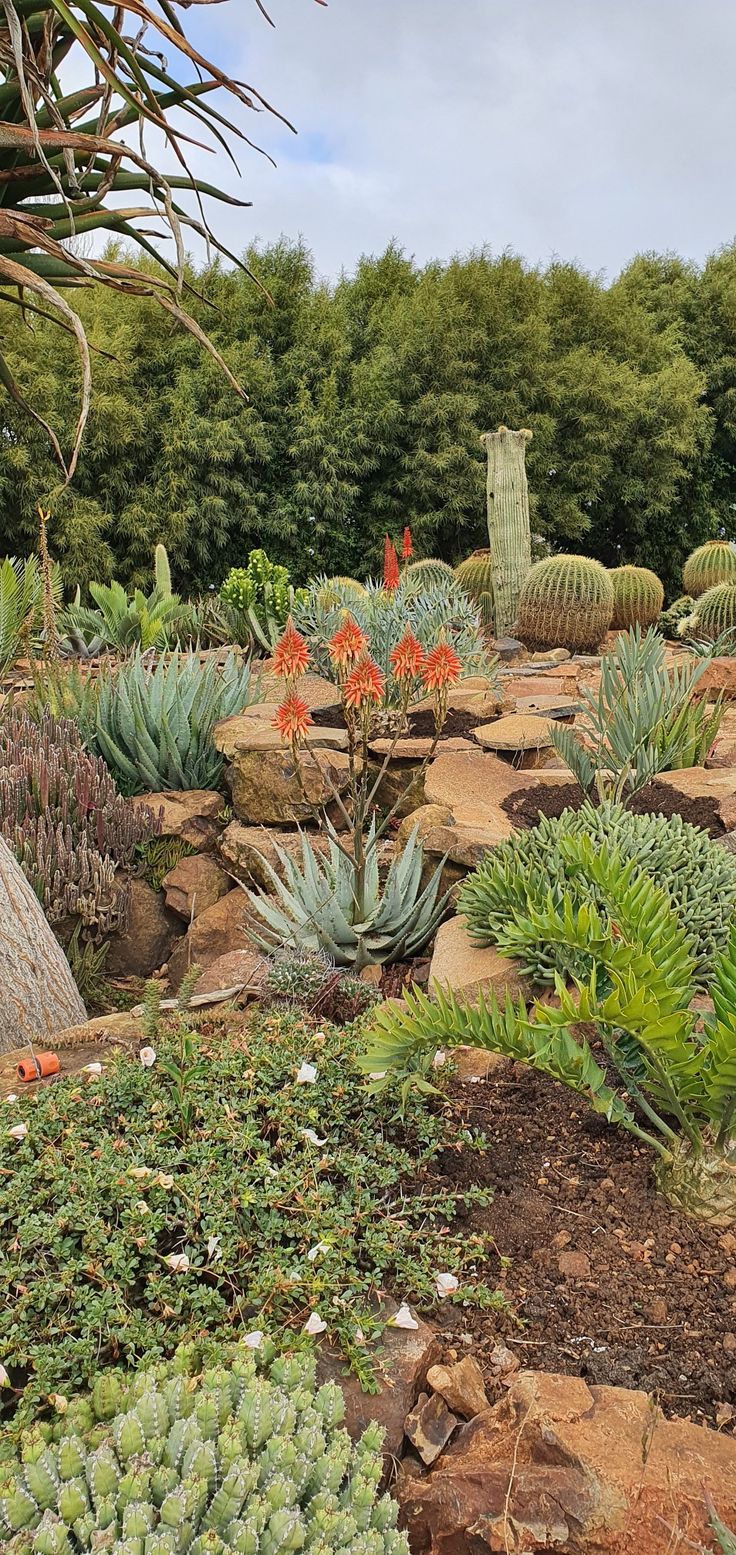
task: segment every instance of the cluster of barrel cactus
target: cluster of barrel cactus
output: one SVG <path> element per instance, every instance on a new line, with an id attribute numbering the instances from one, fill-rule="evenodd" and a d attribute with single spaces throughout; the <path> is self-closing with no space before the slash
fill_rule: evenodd
<path id="1" fill-rule="evenodd" d="M 683 584 L 685 593 L 696 598 L 717 585 L 723 583 L 736 583 L 736 544 L 727 540 L 720 539 L 707 542 L 698 548 L 688 557 L 683 570 Z"/>
<path id="2" fill-rule="evenodd" d="M 456 578 L 465 592 L 478 609 L 483 626 L 490 629 L 493 625 L 493 585 L 491 553 L 490 549 L 479 549 L 458 565 L 455 571 Z"/>
<path id="3" fill-rule="evenodd" d="M 595 651 L 611 624 L 614 607 L 614 591 L 610 575 L 599 562 L 579 555 L 556 555 L 534 564 L 529 571 L 520 595 L 517 626 L 518 637 L 531 649 L 563 646 L 578 652 Z"/>
<path id="4" fill-rule="evenodd" d="M 104 761 L 84 749 L 76 723 L 44 713 L 37 724 L 21 709 L 12 709 L 0 723 L 0 833 L 14 853 L 52 924 L 74 914 L 97 939 L 126 926 L 129 892 L 116 881 L 116 867 L 130 863 L 137 844 L 154 836 L 161 824 L 147 807 L 135 807 L 121 796 Z"/>
<path id="5" fill-rule="evenodd" d="M 732 637 L 736 632 L 736 575 L 732 583 L 721 583 L 709 589 L 696 600 L 692 613 L 686 620 L 686 624 L 688 635 L 710 642 L 714 642 L 725 633 Z"/>
<path id="6" fill-rule="evenodd" d="M 46 1424 L 26 1435 L 19 1452 L 0 1462 L 0 1540 L 7 1555 L 72 1555 L 107 1550 L 129 1555 L 283 1555 L 300 1549 L 326 1555 L 339 1550 L 348 1555 L 406 1555 L 406 1540 L 396 1529 L 397 1505 L 387 1496 L 379 1497 L 382 1431 L 372 1424 L 355 1447 L 340 1426 L 344 1413 L 343 1393 L 332 1383 L 315 1390 L 314 1362 L 303 1356 L 275 1359 L 264 1373 L 251 1352 L 241 1347 L 227 1365 L 213 1367 L 195 1379 L 175 1363 L 138 1376 L 127 1390 L 110 1374 L 99 1379 L 89 1404 L 70 1409 L 53 1430 Z"/>
<path id="7" fill-rule="evenodd" d="M 610 576 L 614 593 L 614 608 L 611 626 L 613 630 L 624 630 L 639 625 L 644 631 L 658 620 L 664 603 L 664 588 L 656 574 L 648 568 L 631 565 L 624 565 L 611 571 Z"/>

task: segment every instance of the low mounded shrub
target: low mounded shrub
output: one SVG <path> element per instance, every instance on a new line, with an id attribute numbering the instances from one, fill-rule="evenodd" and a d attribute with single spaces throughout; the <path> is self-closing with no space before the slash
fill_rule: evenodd
<path id="1" fill-rule="evenodd" d="M 404 1122 L 398 1122 L 392 1101 L 368 1099 L 354 1063 L 357 1044 L 355 1029 L 313 1031 L 294 1017 L 256 1014 L 245 1031 L 232 1032 L 216 1021 L 195 1041 L 196 1055 L 182 1054 L 180 1034 L 152 1036 L 158 1058 L 150 1069 L 131 1056 L 102 1051 L 103 1074 L 74 1076 L 3 1108 L 0 1155 L 3 1286 L 13 1297 L 0 1305 L 0 1355 L 11 1385 L 0 1390 L 0 1409 L 25 1424 L 52 1394 L 70 1395 L 112 1368 L 132 1369 L 170 1356 L 178 1344 L 202 1338 L 228 1343 L 251 1330 L 300 1330 L 315 1309 L 360 1376 L 370 1381 L 370 1359 L 358 1336 L 376 1333 L 375 1294 L 388 1287 L 401 1299 L 432 1302 L 437 1271 L 450 1270 L 461 1279 L 457 1298 L 491 1303 L 494 1294 L 475 1282 L 475 1264 L 485 1255 L 484 1240 L 451 1228 L 458 1207 L 486 1200 L 482 1192 L 451 1193 L 429 1179 L 431 1164 L 448 1141 L 442 1118 L 411 1101 Z M 483 1148 L 476 1136 L 454 1133 L 453 1147 Z M 16 1141 L 7 1130 L 26 1123 L 26 1136 Z"/>
<path id="2" fill-rule="evenodd" d="M 53 1431 L 48 1425 L 26 1437 L 21 1454 L 0 1462 L 0 1535 L 7 1555 L 57 1555 L 108 1550 L 133 1555 L 256 1555 L 283 1555 L 301 1549 L 348 1555 L 407 1555 L 406 1537 L 396 1531 L 397 1503 L 377 1493 L 382 1471 L 380 1428 L 371 1424 L 355 1447 L 340 1425 L 346 1413 L 342 1393 L 333 1382 L 316 1389 L 314 1363 L 302 1357 L 259 1359 L 242 1347 L 200 1375 L 198 1355 L 181 1353 L 175 1364 L 138 1375 L 126 1388 L 103 1376 L 95 1386 L 90 1403 L 75 1402 Z"/>

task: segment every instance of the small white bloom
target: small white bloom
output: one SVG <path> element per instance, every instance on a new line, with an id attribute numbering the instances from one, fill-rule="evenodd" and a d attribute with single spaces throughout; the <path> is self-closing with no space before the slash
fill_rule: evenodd
<path id="1" fill-rule="evenodd" d="M 145 1200 L 139 1200 L 133 1205 L 134 1212 L 140 1215 L 146 1215 L 150 1213 L 150 1208 Z"/>
<path id="2" fill-rule="evenodd" d="M 242 1341 L 245 1347 L 255 1350 L 259 1348 L 263 1341 L 264 1335 L 263 1331 L 256 1330 L 245 1335 Z"/>
<path id="3" fill-rule="evenodd" d="M 403 1303 L 399 1308 L 393 1318 L 389 1319 L 389 1325 L 398 1328 L 408 1330 L 417 1330 L 419 1325 L 412 1315 L 408 1304 Z"/>
<path id="4" fill-rule="evenodd" d="M 25 1123 L 21 1123 L 9 1129 L 8 1133 L 10 1137 L 19 1142 L 23 1140 L 28 1135 L 28 1127 Z"/>
<path id="5" fill-rule="evenodd" d="M 10 1387 L 10 1378 L 8 1373 L 4 1366 L 0 1363 L 0 1387 Z"/>
<path id="6" fill-rule="evenodd" d="M 437 1069 L 443 1067 L 446 1061 L 446 1054 L 445 1050 L 439 1049 L 434 1053 L 432 1068 Z"/>
<path id="7" fill-rule="evenodd" d="M 369 1075 L 369 1079 L 373 1081 L 378 1081 L 383 1079 L 386 1075 L 387 1071 L 379 1071 L 377 1072 L 371 1072 Z"/>
<path id="8" fill-rule="evenodd" d="M 326 1033 L 322 1030 L 318 1030 L 315 1034 L 315 1039 L 317 1042 L 324 1043 L 326 1040 Z"/>
<path id="9" fill-rule="evenodd" d="M 171 1189 L 174 1184 L 174 1179 L 173 1175 L 160 1172 L 155 1176 L 155 1184 L 167 1190 Z"/>
<path id="10" fill-rule="evenodd" d="M 218 1260 L 222 1257 L 221 1246 L 221 1237 L 217 1233 L 209 1237 L 206 1245 L 208 1257 L 214 1261 Z"/>
<path id="11" fill-rule="evenodd" d="M 83 1073 L 84 1072 L 92 1076 L 98 1076 L 102 1074 L 103 1070 L 102 1064 L 98 1062 L 92 1062 L 84 1067 Z"/>
<path id="12" fill-rule="evenodd" d="M 311 1084 L 316 1082 L 317 1076 L 317 1067 L 305 1061 L 303 1061 L 296 1075 L 296 1083 L 301 1084 Z"/>
<path id="13" fill-rule="evenodd" d="M 154 1049 L 149 1046 L 144 1046 L 139 1053 L 139 1058 L 141 1063 L 144 1068 L 150 1068 L 155 1064 L 157 1055 Z"/>
<path id="14" fill-rule="evenodd" d="M 17 1093 L 9 1093 L 5 1099 L 7 1104 L 11 1104 L 17 1102 L 18 1098 Z"/>
<path id="15" fill-rule="evenodd" d="M 329 1244 L 320 1241 L 307 1251 L 307 1258 L 310 1262 L 314 1262 L 320 1254 L 328 1253 L 330 1250 Z"/>
<path id="16" fill-rule="evenodd" d="M 152 1174 L 152 1169 L 147 1166 L 141 1166 L 139 1167 L 132 1167 L 128 1169 L 128 1174 L 135 1180 L 142 1180 Z"/>
<path id="17" fill-rule="evenodd" d="M 66 1413 L 68 1409 L 68 1400 L 65 1395 L 58 1393 L 53 1393 L 48 1396 L 49 1401 L 56 1409 L 62 1415 Z"/>
<path id="18" fill-rule="evenodd" d="M 437 1295 L 441 1298 L 445 1298 L 455 1292 L 459 1287 L 459 1279 L 451 1273 L 443 1272 L 436 1273 L 435 1279 Z"/>
<path id="19" fill-rule="evenodd" d="M 174 1273 L 179 1273 L 187 1272 L 190 1265 L 189 1257 L 185 1254 L 180 1254 L 174 1254 L 170 1255 L 164 1260 Z"/>
<path id="20" fill-rule="evenodd" d="M 303 1330 L 304 1333 L 314 1336 L 318 1335 L 326 1331 L 327 1325 L 318 1312 L 313 1312 L 305 1324 Z"/>
<path id="21" fill-rule="evenodd" d="M 355 1342 L 360 1345 L 364 1345 L 366 1343 L 365 1336 L 361 1327 L 359 1326 L 355 1328 L 354 1334 Z"/>
<path id="22" fill-rule="evenodd" d="M 301 1137 L 316 1146 L 323 1146 L 327 1143 L 326 1139 L 320 1138 L 314 1129 L 306 1128 L 301 1131 Z"/>

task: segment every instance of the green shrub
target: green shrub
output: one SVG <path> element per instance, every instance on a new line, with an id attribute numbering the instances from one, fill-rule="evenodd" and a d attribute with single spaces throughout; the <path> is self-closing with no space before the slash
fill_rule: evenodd
<path id="1" fill-rule="evenodd" d="M 123 790 L 129 794 L 174 790 L 218 788 L 224 760 L 213 744 L 212 731 L 219 720 L 240 711 L 254 699 L 249 662 L 242 664 L 230 653 L 222 664 L 211 658 L 202 663 L 196 654 L 181 655 L 176 651 L 168 658 L 151 665 L 138 653 L 115 669 L 106 669 L 99 678 L 89 735 Z"/>
<path id="2" fill-rule="evenodd" d="M 683 585 L 685 593 L 696 598 L 718 584 L 728 582 L 736 582 L 736 546 L 733 542 L 725 540 L 712 540 L 697 548 L 686 560 L 683 571 Z"/>
<path id="3" fill-rule="evenodd" d="M 595 651 L 609 628 L 613 617 L 614 595 L 610 576 L 599 562 L 579 555 L 556 555 L 533 565 L 523 585 L 519 601 L 517 631 L 520 638 L 528 647 L 541 649 L 564 646 L 576 652 Z"/>
<path id="4" fill-rule="evenodd" d="M 451 1228 L 457 1207 L 485 1199 L 464 1189 L 458 1197 L 431 1183 L 430 1165 L 449 1140 L 446 1122 L 416 1105 L 401 1125 L 386 1101 L 368 1102 L 354 1068 L 355 1029 L 308 1028 L 294 1017 L 255 1015 L 244 1033 L 214 1019 L 196 1043 L 198 1058 L 184 1087 L 194 1121 L 183 1132 L 180 1089 L 160 1065 L 180 1063 L 180 1036 L 152 1034 L 158 1060 L 151 1069 L 125 1054 L 102 1051 L 103 1075 L 71 1077 L 3 1109 L 6 1127 L 1 1131 L 3 1285 L 14 1296 L 0 1305 L 0 1355 L 15 1389 L 0 1389 L 0 1408 L 30 1419 L 48 1394 L 77 1390 L 110 1368 L 151 1364 L 198 1336 L 227 1341 L 254 1328 L 280 1333 L 288 1325 L 300 1331 L 311 1308 L 317 1309 L 361 1377 L 370 1377 L 370 1363 L 355 1337 L 358 1324 L 369 1340 L 377 1326 L 371 1298 L 383 1287 L 424 1303 L 434 1300 L 436 1270 L 452 1269 L 461 1279 L 459 1299 L 491 1300 L 491 1292 L 469 1283 L 486 1244 Z M 28 1123 L 28 1134 L 19 1144 L 7 1135 L 11 1121 Z M 315 1083 L 297 1083 L 304 1061 L 316 1068 Z M 453 1143 L 479 1148 L 478 1140 L 454 1133 Z M 185 1255 L 189 1268 L 176 1273 L 171 1256 Z"/>
<path id="5" fill-rule="evenodd" d="M 659 618 L 664 603 L 664 588 L 656 574 L 647 568 L 630 565 L 625 565 L 609 571 L 614 593 L 614 608 L 611 626 L 614 630 L 626 629 L 638 625 L 645 629 L 654 624 Z"/>
<path id="6" fill-rule="evenodd" d="M 268 654 L 272 651 L 296 602 L 306 595 L 305 589 L 296 590 L 290 585 L 288 568 L 272 563 L 262 549 L 251 550 L 246 568 L 232 568 L 220 590 L 220 598 L 235 641 L 246 647 L 256 648 Z"/>
<path id="7" fill-rule="evenodd" d="M 657 626 L 661 634 L 666 638 L 672 640 L 680 640 L 680 634 L 678 629 L 681 621 L 693 613 L 694 601 L 691 595 L 683 595 L 678 598 L 665 610 L 661 613 Z"/>
<path id="8" fill-rule="evenodd" d="M 555 906 L 598 900 L 594 884 L 570 870 L 565 853 L 566 839 L 589 835 L 603 852 L 616 847 L 624 861 L 634 859 L 665 888 L 687 934 L 701 982 L 706 978 L 715 958 L 727 945 L 729 920 L 736 907 L 736 859 L 705 834 L 676 816 L 637 815 L 607 803 L 598 808 L 586 804 L 578 811 L 567 810 L 558 818 L 541 818 L 536 828 L 517 834 L 494 849 L 462 885 L 458 909 L 468 916 L 468 931 L 474 943 L 507 949 L 507 926 L 511 913 L 523 916 L 551 898 Z M 554 982 L 555 972 L 586 971 L 578 956 L 539 938 L 530 952 L 524 969 L 536 984 Z"/>
<path id="9" fill-rule="evenodd" d="M 288 1555 L 302 1547 L 331 1555 L 408 1555 L 405 1537 L 396 1531 L 397 1503 L 380 1494 L 382 1429 L 371 1424 L 355 1447 L 340 1426 L 346 1412 L 342 1392 L 333 1382 L 316 1389 L 314 1361 L 299 1356 L 261 1363 L 243 1347 L 197 1376 L 197 1358 L 182 1353 L 175 1364 L 138 1375 L 127 1387 L 104 1386 L 112 1380 L 100 1378 L 87 1407 L 75 1401 L 57 1433 L 41 1430 L 27 1436 L 20 1455 L 0 1465 L 0 1530 L 7 1555 L 64 1555 L 108 1549 L 131 1555 L 254 1555 Z"/>

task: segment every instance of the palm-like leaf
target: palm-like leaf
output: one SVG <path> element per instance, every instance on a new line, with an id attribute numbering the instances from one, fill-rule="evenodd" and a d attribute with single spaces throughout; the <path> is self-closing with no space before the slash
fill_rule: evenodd
<path id="1" fill-rule="evenodd" d="M 76 337 L 82 368 L 84 389 L 71 453 L 65 455 L 53 430 L 27 401 L 0 352 L 0 380 L 12 398 L 39 422 L 67 479 L 73 474 L 88 410 L 91 384 L 90 354 L 81 322 L 62 289 L 99 282 L 122 292 L 150 295 L 211 352 L 238 392 L 242 392 L 210 340 L 184 307 L 184 231 L 197 231 L 224 254 L 228 252 L 210 231 L 203 209 L 202 196 L 246 204 L 195 178 L 187 166 L 186 147 L 202 143 L 202 130 L 230 156 L 229 138 L 248 139 L 211 101 L 211 94 L 221 88 L 247 108 L 274 111 L 253 88 L 237 82 L 201 54 L 188 39 L 174 9 L 213 0 L 0 0 L 0 299 L 52 319 Z M 88 258 L 68 247 L 68 239 L 100 232 L 122 237 L 156 258 L 160 267 L 154 274 L 107 258 Z M 142 151 L 145 129 L 161 132 L 179 167 L 173 175 L 154 166 Z M 158 254 L 146 223 L 153 215 L 175 239 L 176 264 Z M 86 75 L 86 83 L 70 91 L 63 85 L 67 67 Z M 195 194 L 199 215 L 197 219 L 180 204 L 181 193 Z"/>

